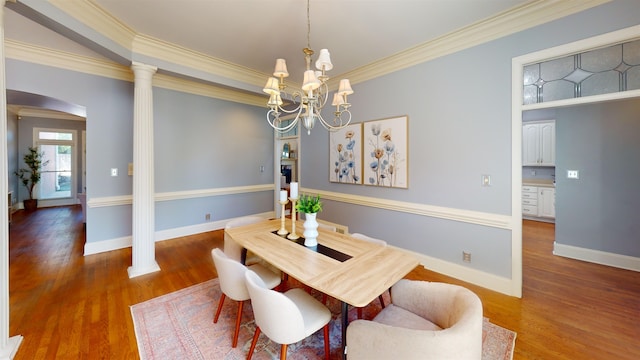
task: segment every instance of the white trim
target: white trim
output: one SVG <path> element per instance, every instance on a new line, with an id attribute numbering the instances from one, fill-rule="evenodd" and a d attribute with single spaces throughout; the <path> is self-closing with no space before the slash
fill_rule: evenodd
<path id="1" fill-rule="evenodd" d="M 118 238 L 110 239 L 94 242 L 89 242 L 85 243 L 84 250 L 84 256 L 100 253 L 121 249 L 131 247 L 132 243 L 132 236 L 127 236 Z"/>
<path id="2" fill-rule="evenodd" d="M 513 222 L 512 239 L 512 292 L 514 296 L 522 297 L 522 206 L 521 199 L 522 177 L 522 112 L 526 110 L 548 108 L 580 104 L 584 104 L 640 96 L 640 91 L 621 92 L 603 95 L 584 97 L 576 99 L 564 100 L 524 106 L 522 102 L 523 96 L 522 89 L 523 67 L 526 65 L 590 50 L 613 44 L 620 43 L 640 37 L 640 24 L 631 27 L 543 50 L 513 58 L 512 63 L 512 193 L 512 217 Z"/>
<path id="3" fill-rule="evenodd" d="M 635 257 L 613 253 L 561 244 L 554 242 L 554 247 L 553 254 L 558 256 L 595 263 L 618 268 L 640 272 L 640 257 Z"/>
<path id="4" fill-rule="evenodd" d="M 133 82 L 133 74 L 129 68 L 109 61 L 57 50 L 9 39 L 5 39 L 6 53 L 6 58 L 9 58 L 73 71 L 115 79 L 126 81 Z"/>
<path id="5" fill-rule="evenodd" d="M 7 343 L 5 347 L 0 348 L 0 360 L 7 360 L 14 359 L 19 347 L 21 344 L 24 338 L 22 335 L 17 335 L 7 339 Z"/>
<path id="6" fill-rule="evenodd" d="M 326 191 L 317 189 L 301 188 L 300 192 L 314 193 L 320 195 L 323 199 L 337 201 L 352 204 L 393 211 L 404 212 L 416 215 L 427 216 L 473 224 L 504 229 L 511 229 L 512 225 L 511 216 L 458 209 L 442 207 L 423 204 L 406 202 L 386 199 Z"/>
<path id="7" fill-rule="evenodd" d="M 124 81 L 133 82 L 133 75 L 130 68 L 122 65 L 104 60 L 43 47 L 14 40 L 5 40 L 7 58 L 84 73 Z M 162 74 L 156 74 L 153 78 L 153 86 L 198 95 L 255 106 L 265 107 L 267 99 L 264 95 L 231 90 L 227 87 L 221 87 Z"/>
<path id="8" fill-rule="evenodd" d="M 420 253 L 415 252 L 400 248 L 394 247 L 398 250 L 406 252 L 418 258 L 422 266 L 429 270 L 486 288 L 495 291 L 508 295 L 512 295 L 512 283 L 511 279 L 474 269 L 473 268 L 449 262 Z"/>
<path id="9" fill-rule="evenodd" d="M 380 60 L 350 72 L 335 76 L 329 83 L 331 88 L 337 88 L 337 79 L 350 78 L 352 84 L 362 82 L 449 54 L 530 28 L 606 3 L 612 0 L 584 0 L 562 1 L 534 0 L 508 10 L 489 18 Z M 134 53 L 165 60 L 207 73 L 241 81 L 261 88 L 268 75 L 254 70 L 200 53 L 168 42 L 135 32 L 96 4 L 89 2 L 71 2 L 63 0 L 49 0 L 57 7 L 71 16 Z"/>
<path id="10" fill-rule="evenodd" d="M 513 8 L 495 16 L 455 31 L 383 59 L 341 75 L 332 78 L 329 83 L 332 88 L 336 87 L 337 79 L 349 78 L 352 85 L 369 80 L 472 47 L 567 16 L 612 1 L 607 0 L 552 1 L 542 0 L 535 0 Z"/>
<path id="11" fill-rule="evenodd" d="M 155 232 L 154 237 L 155 242 L 163 241 L 217 230 L 224 229 L 226 223 L 233 219 L 227 219 L 212 222 L 208 222 L 194 225 L 170 229 Z M 132 236 L 123 237 L 103 240 L 95 242 L 89 242 L 85 244 L 84 251 L 84 256 L 132 247 Z M 252 216 L 258 216 L 267 219 L 274 217 L 274 211 L 251 215 Z"/>
<path id="12" fill-rule="evenodd" d="M 169 201 L 216 196 L 241 194 L 245 194 L 254 192 L 273 191 L 275 184 L 264 184 L 260 185 L 256 185 L 231 187 L 194 190 L 160 193 L 155 193 L 155 201 Z M 128 205 L 132 205 L 132 195 L 117 196 L 93 198 L 87 199 L 87 208 L 93 208 Z"/>
<path id="13" fill-rule="evenodd" d="M 195 190 L 172 192 L 160 193 L 155 196 L 156 201 L 168 201 L 214 196 L 241 194 L 266 191 L 274 191 L 274 184 L 261 184 L 259 185 L 240 186 L 232 187 L 218 188 Z"/>

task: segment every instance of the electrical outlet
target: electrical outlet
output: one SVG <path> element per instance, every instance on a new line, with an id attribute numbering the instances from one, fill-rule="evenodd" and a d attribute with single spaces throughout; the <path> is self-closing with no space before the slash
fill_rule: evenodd
<path id="1" fill-rule="evenodd" d="M 211 219 L 211 215 L 212 214 L 209 213 L 205 214 L 205 219 L 206 221 L 210 221 Z"/>
<path id="2" fill-rule="evenodd" d="M 567 178 L 572 179 L 579 179 L 579 171 L 577 170 L 567 170 Z"/>
<path id="3" fill-rule="evenodd" d="M 465 252 L 463 250 L 463 261 L 469 263 L 471 262 L 471 253 Z"/>

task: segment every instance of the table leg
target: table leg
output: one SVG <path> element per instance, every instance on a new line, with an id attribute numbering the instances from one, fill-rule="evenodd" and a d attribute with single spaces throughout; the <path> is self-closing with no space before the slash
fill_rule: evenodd
<path id="1" fill-rule="evenodd" d="M 241 252 L 241 257 L 240 262 L 244 265 L 246 265 L 247 251 L 246 247 L 245 249 L 244 247 Z"/>
<path id="2" fill-rule="evenodd" d="M 342 300 L 341 304 L 342 310 L 342 359 L 345 360 L 347 356 L 346 355 L 347 348 L 346 339 L 346 334 L 348 323 L 348 304 Z"/>

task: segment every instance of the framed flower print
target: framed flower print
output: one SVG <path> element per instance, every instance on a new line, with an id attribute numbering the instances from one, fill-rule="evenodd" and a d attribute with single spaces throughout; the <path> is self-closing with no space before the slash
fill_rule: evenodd
<path id="1" fill-rule="evenodd" d="M 329 181 L 335 183 L 358 184 L 362 184 L 362 123 L 351 124 L 340 130 L 329 132 Z"/>
<path id="2" fill-rule="evenodd" d="M 397 117 L 363 122 L 363 183 L 366 185 L 395 188 L 408 188 L 408 116 Z"/>

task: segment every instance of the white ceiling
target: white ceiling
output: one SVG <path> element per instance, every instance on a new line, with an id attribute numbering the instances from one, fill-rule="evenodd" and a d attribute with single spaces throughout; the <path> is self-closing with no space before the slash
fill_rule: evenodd
<path id="1" fill-rule="evenodd" d="M 136 32 L 159 39 L 221 59 L 266 73 L 272 73 L 276 58 L 286 58 L 292 81 L 300 81 L 305 64 L 302 49 L 307 46 L 307 1 L 301 0 L 92 0 L 97 4 Z M 316 51 L 315 59 L 321 48 L 329 48 L 334 68 L 329 75 L 334 77 L 431 40 L 514 7 L 531 2 L 531 0 L 310 0 L 311 48 Z"/>

